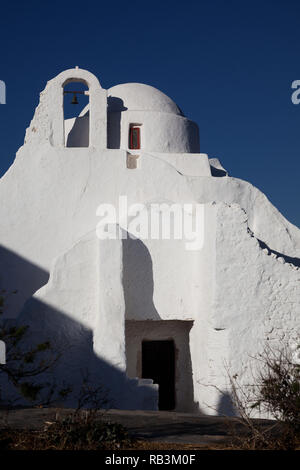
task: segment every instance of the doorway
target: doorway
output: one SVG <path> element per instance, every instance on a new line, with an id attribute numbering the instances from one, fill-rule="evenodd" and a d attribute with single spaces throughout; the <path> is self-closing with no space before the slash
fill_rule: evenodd
<path id="1" fill-rule="evenodd" d="M 175 346 L 173 340 L 160 340 L 156 341 L 142 341 L 142 378 L 149 378 L 153 380 L 153 382 L 159 385 L 159 402 L 158 404 L 159 410 L 174 410 L 175 406 Z"/>

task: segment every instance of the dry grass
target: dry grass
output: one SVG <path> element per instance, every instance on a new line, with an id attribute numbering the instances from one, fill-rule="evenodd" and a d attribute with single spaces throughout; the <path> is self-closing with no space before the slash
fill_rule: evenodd
<path id="1" fill-rule="evenodd" d="M 150 441 L 139 439 L 129 439 L 119 442 L 103 442 L 101 446 L 91 444 L 88 446 L 76 447 L 76 450 L 155 450 L 233 450 L 234 448 L 230 445 L 220 444 L 214 443 L 213 445 L 203 444 L 204 445 L 196 444 L 170 443 L 155 441 Z M 6 430 L 1 432 L 0 433 L 0 450 L 75 450 L 73 445 L 54 445 L 47 434 L 41 431 L 17 430 Z"/>

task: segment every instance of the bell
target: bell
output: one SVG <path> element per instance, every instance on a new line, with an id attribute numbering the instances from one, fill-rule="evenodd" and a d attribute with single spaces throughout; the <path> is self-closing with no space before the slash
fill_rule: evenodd
<path id="1" fill-rule="evenodd" d="M 78 104 L 78 102 L 76 94 L 74 92 L 73 97 L 71 103 L 72 104 Z"/>

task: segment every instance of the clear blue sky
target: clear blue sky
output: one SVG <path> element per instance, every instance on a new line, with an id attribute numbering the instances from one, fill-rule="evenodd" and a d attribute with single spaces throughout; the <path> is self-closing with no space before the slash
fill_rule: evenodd
<path id="1" fill-rule="evenodd" d="M 5 81 L 7 86 L 7 105 L 0 105 L 0 173 L 4 173 L 13 161 L 17 149 L 22 145 L 25 131 L 33 115 L 40 93 L 47 81 L 65 69 L 78 65 L 94 73 L 104 88 L 126 82 L 141 82 L 157 87 L 175 100 L 187 117 L 199 124 L 201 151 L 219 159 L 231 175 L 251 182 L 265 193 L 274 205 L 293 223 L 300 226 L 299 194 L 300 154 L 300 107 L 291 103 L 291 82 L 300 78 L 300 2 L 296 0 L 245 0 L 146 1 L 55 1 L 12 1 L 0 3 L 0 40 L 1 48 L 0 79 Z"/>

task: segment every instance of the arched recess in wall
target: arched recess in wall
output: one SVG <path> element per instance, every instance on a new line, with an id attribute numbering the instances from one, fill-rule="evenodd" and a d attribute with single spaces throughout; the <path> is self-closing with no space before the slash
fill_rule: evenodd
<path id="1" fill-rule="evenodd" d="M 89 103 L 89 87 L 87 83 L 84 79 L 76 79 L 72 78 L 67 80 L 63 85 L 63 112 L 64 116 L 63 120 L 64 124 L 64 147 L 89 147 L 90 143 L 90 127 L 89 112 L 82 115 L 80 113 Z"/>

